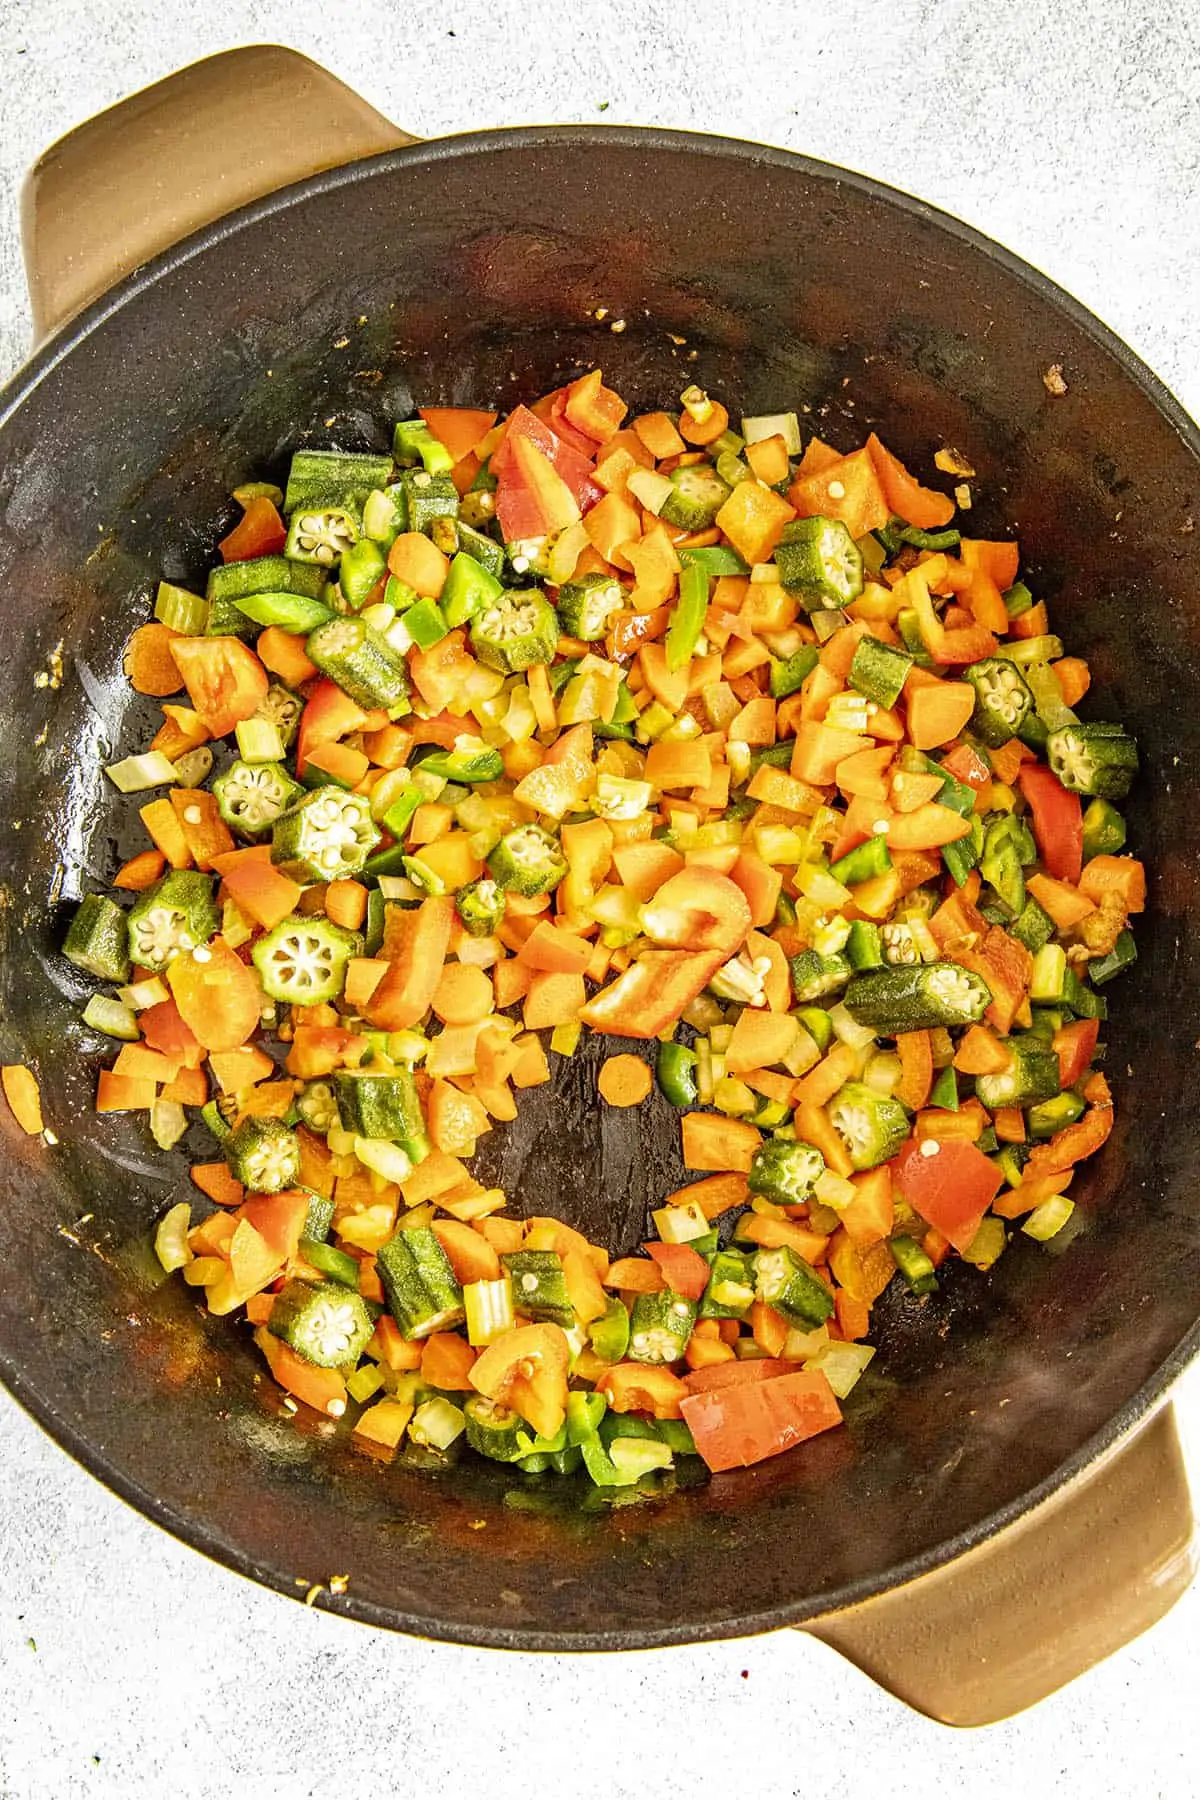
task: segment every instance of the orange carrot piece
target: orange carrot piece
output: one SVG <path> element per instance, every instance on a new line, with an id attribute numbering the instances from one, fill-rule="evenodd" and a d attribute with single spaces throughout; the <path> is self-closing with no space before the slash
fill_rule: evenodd
<path id="1" fill-rule="evenodd" d="M 654 1084 L 650 1069 L 642 1059 L 632 1054 L 623 1054 L 608 1058 L 601 1067 L 597 1083 L 600 1096 L 608 1105 L 618 1108 L 627 1108 L 639 1105 L 649 1096 Z"/>
<path id="2" fill-rule="evenodd" d="M 139 808 L 139 816 L 155 845 L 173 869 L 180 870 L 192 867 L 192 858 L 182 826 L 169 799 L 162 797 Z"/>
<path id="3" fill-rule="evenodd" d="M 190 1176 L 192 1183 L 218 1205 L 229 1207 L 241 1206 L 244 1198 L 244 1187 L 231 1174 L 227 1164 L 222 1161 L 212 1163 L 191 1165 Z"/>
<path id="4" fill-rule="evenodd" d="M 166 859 L 160 850 L 154 849 L 139 853 L 125 863 L 113 878 L 113 886 L 126 891 L 141 892 L 153 885 L 161 876 L 166 866 Z"/>
<path id="5" fill-rule="evenodd" d="M 947 681 L 933 677 L 929 682 L 918 686 L 906 686 L 907 717 L 909 738 L 915 747 L 922 750 L 937 748 L 958 736 L 968 723 L 975 706 L 975 690 L 969 683 Z"/>
<path id="6" fill-rule="evenodd" d="M 261 632 L 256 642 L 256 652 L 260 661 L 288 687 L 298 689 L 306 682 L 316 677 L 319 672 L 306 653 L 304 635 L 288 634 L 276 626 L 270 626 Z"/>
<path id="7" fill-rule="evenodd" d="M 964 1035 L 953 1059 L 953 1067 L 961 1073 L 972 1076 L 1002 1073 L 1011 1063 L 1011 1051 L 986 1026 L 972 1025 Z"/>
<path id="8" fill-rule="evenodd" d="M 684 1166 L 690 1170 L 705 1171 L 712 1170 L 748 1173 L 755 1153 L 762 1143 L 761 1133 L 754 1126 L 716 1114 L 693 1112 L 684 1114 L 681 1130 Z"/>
<path id="9" fill-rule="evenodd" d="M 924 1106 L 928 1098 L 933 1076 L 931 1036 L 927 1029 L 898 1034 L 896 1044 L 901 1063 L 901 1079 L 895 1090 L 895 1097 L 914 1112 Z"/>
<path id="10" fill-rule="evenodd" d="M 662 1291 L 667 1284 L 657 1264 L 649 1258 L 629 1257 L 615 1260 L 602 1280 L 604 1286 L 631 1293 L 654 1293 Z"/>
<path id="11" fill-rule="evenodd" d="M 0 1081 L 11 1112 L 22 1131 L 31 1136 L 40 1134 L 44 1128 L 39 1084 L 33 1072 L 23 1064 L 4 1065 L 0 1072 Z"/>
<path id="12" fill-rule="evenodd" d="M 472 1391 L 470 1372 L 476 1359 L 477 1351 L 454 1331 L 432 1333 L 425 1339 L 420 1366 L 421 1381 L 431 1387 L 447 1391 Z"/>

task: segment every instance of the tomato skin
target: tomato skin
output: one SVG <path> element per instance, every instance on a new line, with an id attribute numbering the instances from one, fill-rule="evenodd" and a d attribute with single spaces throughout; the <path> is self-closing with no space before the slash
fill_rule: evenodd
<path id="1" fill-rule="evenodd" d="M 269 682 L 266 670 L 252 651 L 236 637 L 188 638 L 173 639 L 169 646 L 192 704 L 213 737 L 227 736 L 237 724 L 254 714 L 267 696 Z"/>
<path id="2" fill-rule="evenodd" d="M 296 764 L 298 777 L 303 778 L 309 756 L 322 745 L 336 741 L 350 732 L 361 729 L 366 723 L 368 715 L 328 677 L 322 677 L 310 691 L 301 717 L 296 739 Z"/>
<path id="3" fill-rule="evenodd" d="M 750 907 L 740 887 L 728 877 L 703 866 L 686 867 L 664 882 L 644 911 L 645 932 L 659 945 L 697 952 L 717 952 L 724 958 L 732 957 L 743 944 L 751 928 Z"/>
<path id="4" fill-rule="evenodd" d="M 974 1144 L 963 1139 L 912 1140 L 902 1148 L 892 1165 L 895 1179 L 909 1204 L 960 1252 L 968 1247 L 984 1215 L 1002 1185 L 1004 1176 Z M 937 1142 L 937 1150 L 926 1154 L 928 1143 Z"/>
<path id="5" fill-rule="evenodd" d="M 691 1431 L 700 1455 L 713 1472 L 751 1465 L 782 1452 L 842 1422 L 841 1410 L 823 1373 L 803 1370 L 759 1381 L 714 1388 L 691 1394 L 681 1404 L 682 1414 Z"/>
<path id="6" fill-rule="evenodd" d="M 1061 1085 L 1064 1089 L 1074 1086 L 1080 1079 L 1092 1060 L 1099 1036 L 1099 1021 L 1095 1019 L 1080 1019 L 1056 1032 L 1053 1039 L 1053 1047 L 1059 1059 Z"/>
<path id="7" fill-rule="evenodd" d="M 612 1411 L 621 1413 L 639 1412 L 661 1419 L 679 1418 L 687 1393 L 684 1382 L 669 1368 L 625 1361 L 611 1366 L 596 1384 L 597 1390 L 605 1395 Z"/>
<path id="8" fill-rule="evenodd" d="M 552 1322 L 515 1327 L 482 1351 L 470 1370 L 471 1385 L 480 1393 L 519 1412 L 542 1436 L 553 1437 L 566 1417 L 567 1386 L 570 1351 L 564 1331 Z"/>
<path id="9" fill-rule="evenodd" d="M 1066 790 L 1049 768 L 1033 763 L 1024 763 L 1019 771 L 1018 782 L 1031 809 L 1033 830 L 1039 852 L 1049 875 L 1078 885 L 1082 869 L 1082 810 L 1079 795 Z"/>
<path id="10" fill-rule="evenodd" d="M 207 960 L 199 960 L 195 954 L 178 956 L 168 967 L 167 978 L 181 1018 L 207 1051 L 225 1051 L 238 1048 L 252 1036 L 259 1023 L 263 994 L 255 973 L 245 965 L 220 937 L 216 939 L 208 947 Z"/>
<path id="11" fill-rule="evenodd" d="M 720 952 L 695 955 L 679 950 L 647 951 L 615 980 L 588 1001 L 578 1016 L 595 1031 L 649 1040 L 676 1022 L 682 1010 L 696 998 L 726 959 Z"/>
<path id="12" fill-rule="evenodd" d="M 703 1257 L 688 1245 L 653 1242 L 645 1246 L 649 1255 L 658 1264 L 670 1288 L 687 1300 L 697 1301 L 702 1297 L 708 1282 L 709 1268 Z"/>

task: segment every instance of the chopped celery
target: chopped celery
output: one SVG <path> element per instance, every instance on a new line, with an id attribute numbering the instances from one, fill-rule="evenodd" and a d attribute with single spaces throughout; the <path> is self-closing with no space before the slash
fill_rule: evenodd
<path id="1" fill-rule="evenodd" d="M 412 1172 L 413 1164 L 407 1152 L 398 1145 L 386 1139 L 373 1139 L 355 1136 L 353 1140 L 353 1154 L 364 1167 L 382 1176 L 385 1180 L 400 1183 L 407 1179 Z"/>
<path id="2" fill-rule="evenodd" d="M 106 772 L 120 793 L 126 794 L 143 791 L 158 786 L 175 784 L 178 779 L 175 766 L 162 752 L 149 751 L 122 759 L 106 768 Z"/>
<path id="3" fill-rule="evenodd" d="M 193 1260 L 193 1254 L 187 1242 L 190 1225 L 190 1205 L 186 1202 L 180 1202 L 169 1209 L 157 1226 L 154 1238 L 154 1248 L 157 1259 L 167 1274 L 183 1268 Z"/>
<path id="4" fill-rule="evenodd" d="M 85 1024 L 109 1037 L 128 1042 L 136 1041 L 140 1035 L 135 1013 L 131 1007 L 120 1000 L 96 993 L 89 1000 L 81 1015 Z"/>
<path id="5" fill-rule="evenodd" d="M 515 1326 L 515 1319 L 511 1276 L 506 1274 L 495 1280 L 467 1283 L 463 1288 L 467 1335 L 470 1344 L 479 1348 L 489 1344 Z"/>
<path id="6" fill-rule="evenodd" d="M 1022 1225 L 1023 1233 L 1040 1242 L 1050 1241 L 1067 1224 L 1075 1210 L 1075 1203 L 1064 1195 L 1054 1195 L 1035 1208 Z"/>
<path id="7" fill-rule="evenodd" d="M 172 630 L 187 636 L 200 636 L 204 634 L 209 612 L 209 600 L 165 581 L 160 581 L 156 596 L 154 612 L 155 619 Z"/>
<path id="8" fill-rule="evenodd" d="M 409 1429 L 409 1436 L 415 1443 L 443 1451 L 449 1448 L 465 1429 L 465 1416 L 462 1410 L 446 1398 L 438 1396 L 418 1407 L 413 1415 Z"/>
<path id="9" fill-rule="evenodd" d="M 653 1212 L 652 1217 L 660 1240 L 665 1243 L 677 1244 L 688 1243 L 707 1234 L 711 1225 L 698 1202 L 679 1206 L 664 1207 Z"/>

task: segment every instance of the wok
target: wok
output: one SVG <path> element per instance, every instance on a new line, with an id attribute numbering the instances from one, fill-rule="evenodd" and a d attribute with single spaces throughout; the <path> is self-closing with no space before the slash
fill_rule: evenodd
<path id="1" fill-rule="evenodd" d="M 1156 1618 L 1190 1579 L 1192 1520 L 1165 1393 L 1196 1347 L 1200 1284 L 1193 1076 L 1196 1040 L 1200 561 L 1200 435 L 1151 374 L 1105 328 L 1041 276 L 961 224 L 862 177 L 767 148 L 685 134 L 604 128 L 524 129 L 416 145 L 303 57 L 264 46 L 201 63 L 87 125 L 47 153 L 26 190 L 25 240 L 41 346 L 4 396 L 0 413 L 0 563 L 9 612 L 0 675 L 0 1052 L 38 1071 L 56 1143 L 22 1138 L 5 1114 L 0 1190 L 0 1375 L 61 1446 L 148 1516 L 209 1555 L 289 1595 L 347 1574 L 320 1602 L 364 1622 L 461 1642 L 532 1650 L 631 1649 L 805 1623 L 914 1705 L 959 1724 L 998 1717 L 1038 1697 Z M 1114 991 L 1108 1068 L 1119 1111 L 1113 1140 L 1077 1182 L 1079 1233 L 1061 1258 L 1019 1238 L 988 1277 L 954 1266 L 928 1306 L 891 1293 L 878 1309 L 879 1354 L 839 1430 L 784 1458 L 646 1507 L 589 1513 L 562 1501 L 541 1512 L 505 1503 L 510 1476 L 472 1461 L 443 1476 L 367 1462 L 332 1423 L 285 1416 L 243 1328 L 206 1317 L 148 1254 L 150 1224 L 187 1187 L 185 1154 L 155 1155 L 139 1119 L 90 1113 L 102 1042 L 79 1024 L 84 987 L 56 952 L 69 902 L 107 881 L 128 844 L 127 814 L 100 772 L 118 742 L 137 742 L 151 710 L 123 687 L 121 648 L 159 577 L 195 584 L 232 517 L 228 492 L 307 442 L 376 449 L 416 403 L 511 404 L 597 364 L 635 406 L 664 404 L 692 378 L 755 412 L 800 404 L 821 435 L 848 449 L 871 427 L 927 477 L 931 444 L 957 445 L 975 465 L 975 535 L 1019 533 L 1036 588 L 1096 675 L 1090 714 L 1126 720 L 1144 750 L 1130 845 L 1154 873 L 1138 968 Z M 644 1121 L 594 1106 L 595 1045 L 490 1141 L 485 1165 L 523 1211 L 555 1210 L 618 1252 L 644 1235 L 646 1208 L 684 1177 L 666 1104 Z M 1068 392 L 1051 396 L 1042 377 L 1060 363 Z"/>

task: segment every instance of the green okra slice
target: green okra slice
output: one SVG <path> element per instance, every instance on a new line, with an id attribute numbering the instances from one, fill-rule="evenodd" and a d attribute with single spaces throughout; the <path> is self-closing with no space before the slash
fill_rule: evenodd
<path id="1" fill-rule="evenodd" d="M 630 1317 L 628 1309 L 620 1299 L 614 1295 L 609 1301 L 606 1311 L 599 1319 L 591 1321 L 587 1329 L 593 1351 L 603 1361 L 609 1363 L 621 1362 L 625 1357 L 628 1349 L 630 1333 Z"/>
<path id="2" fill-rule="evenodd" d="M 782 1315 L 791 1325 L 804 1330 L 815 1329 L 832 1316 L 835 1310 L 833 1296 L 827 1286 L 813 1270 L 787 1246 L 758 1250 L 753 1260 L 756 1298 Z"/>
<path id="3" fill-rule="evenodd" d="M 483 877 L 458 890 L 455 896 L 455 906 L 463 926 L 469 935 L 476 937 L 491 936 L 505 917 L 504 891 L 494 879 Z"/>
<path id="4" fill-rule="evenodd" d="M 209 572 L 205 594 L 209 601 L 237 601 L 255 594 L 290 594 L 318 601 L 324 597 L 327 577 L 322 569 L 310 563 L 297 561 L 279 553 L 216 566 Z"/>
<path id="5" fill-rule="evenodd" d="M 744 1318 L 756 1298 L 754 1275 L 748 1256 L 733 1248 L 717 1251 L 712 1259 L 709 1280 L 699 1306 L 699 1318 Z"/>
<path id="6" fill-rule="evenodd" d="M 851 922 L 850 934 L 845 945 L 845 953 L 856 973 L 884 965 L 884 958 L 881 927 L 867 920 L 857 919 Z"/>
<path id="7" fill-rule="evenodd" d="M 222 820 L 237 836 L 250 843 L 256 843 L 269 837 L 275 822 L 304 791 L 280 762 L 269 762 L 250 764 L 238 759 L 213 781 L 212 790 Z"/>
<path id="8" fill-rule="evenodd" d="M 1020 842 L 1017 834 L 1025 828 L 1015 821 L 1017 832 L 1009 828 L 1010 815 L 987 828 L 979 867 L 982 878 L 991 886 L 1011 915 L 1018 917 L 1023 911 L 1027 899 Z"/>
<path id="9" fill-rule="evenodd" d="M 438 1330 L 451 1329 L 464 1322 L 465 1309 L 461 1290 L 445 1252 L 433 1231 L 426 1227 L 399 1231 L 377 1252 L 377 1267 L 390 1311 L 403 1336 L 409 1341 L 419 1340 Z"/>
<path id="10" fill-rule="evenodd" d="M 390 708 L 407 699 L 410 688 L 407 666 L 403 653 L 393 649 L 385 637 L 359 617 L 337 617 L 313 631 L 306 641 L 306 652 L 313 663 L 351 698 L 366 709 Z"/>
<path id="11" fill-rule="evenodd" d="M 462 516 L 464 501 L 460 498 L 460 515 L 455 522 L 457 549 L 469 556 L 490 575 L 500 581 L 507 565 L 507 560 L 504 546 L 495 539 L 466 521 Z"/>
<path id="12" fill-rule="evenodd" d="M 434 475 L 447 474 L 454 465 L 449 450 L 435 436 L 425 420 L 418 418 L 395 423 L 393 437 L 393 455 L 396 462 L 403 467 L 409 467 L 419 461 L 426 471 Z"/>
<path id="13" fill-rule="evenodd" d="M 473 1395 L 464 1401 L 465 1431 L 468 1444 L 478 1453 L 492 1460 L 503 1462 L 515 1462 L 523 1453 L 520 1440 L 528 1435 L 525 1423 L 518 1413 L 482 1395 Z"/>
<path id="14" fill-rule="evenodd" d="M 362 954 L 362 939 L 359 933 L 346 930 L 319 915 L 291 914 L 254 943 L 251 955 L 268 999 L 304 1006 L 332 1002 L 341 996 L 349 959 Z"/>
<path id="15" fill-rule="evenodd" d="M 1137 959 L 1136 943 L 1130 930 L 1122 930 L 1113 949 L 1108 955 L 1091 960 L 1088 965 L 1088 975 L 1094 984 L 1103 985 L 1132 965 Z"/>
<path id="16" fill-rule="evenodd" d="M 324 785 L 307 793 L 277 819 L 272 830 L 272 860 L 285 874 L 302 885 L 350 876 L 361 869 L 382 835 L 371 817 L 369 797 Z"/>
<path id="17" fill-rule="evenodd" d="M 963 671 L 963 678 L 974 688 L 976 697 L 969 728 L 980 741 L 990 747 L 999 747 L 1009 742 L 1019 731 L 1034 704 L 1032 692 L 1020 669 L 1008 659 L 987 658 L 970 665 Z"/>
<path id="18" fill-rule="evenodd" d="M 556 887 L 566 874 L 567 864 L 557 840 L 542 827 L 531 823 L 516 827 L 502 837 L 487 858 L 489 872 L 501 888 L 529 897 L 548 891 Z"/>
<path id="19" fill-rule="evenodd" d="M 902 1104 L 891 1095 L 878 1092 L 863 1082 L 851 1081 L 844 1084 L 829 1105 L 828 1118 L 845 1145 L 854 1170 L 866 1172 L 893 1157 L 909 1135 L 908 1116 Z"/>
<path id="20" fill-rule="evenodd" d="M 784 661 L 772 659 L 769 676 L 771 697 L 779 701 L 797 692 L 819 661 L 819 652 L 815 645 L 804 644 Z"/>
<path id="21" fill-rule="evenodd" d="M 796 1001 L 801 1004 L 823 998 L 844 988 L 854 972 L 847 957 L 839 952 L 826 955 L 810 949 L 801 952 L 791 958 L 791 973 Z"/>
<path id="22" fill-rule="evenodd" d="M 876 834 L 866 839 L 831 865 L 830 872 L 833 879 L 848 887 L 852 887 L 883 874 L 893 866 L 886 839 L 882 834 Z"/>
<path id="23" fill-rule="evenodd" d="M 213 877 L 195 871 L 171 871 L 139 896 L 127 916 L 129 957 L 133 963 L 159 973 L 175 958 L 208 942 L 219 928 L 220 918 L 213 896 Z"/>
<path id="24" fill-rule="evenodd" d="M 360 512 L 362 503 L 372 491 L 386 486 L 392 474 L 392 458 L 380 453 L 356 453 L 322 450 L 298 450 L 293 454 L 282 508 L 287 515 L 327 508 L 342 508 Z"/>
<path id="25" fill-rule="evenodd" d="M 374 1330 L 373 1318 L 361 1296 L 339 1281 L 289 1280 L 275 1298 L 267 1322 L 267 1329 L 304 1360 L 318 1367 L 334 1368 L 356 1364 Z"/>
<path id="26" fill-rule="evenodd" d="M 689 532 L 704 530 L 713 524 L 719 511 L 729 497 L 731 489 L 711 465 L 702 462 L 677 468 L 670 473 L 671 491 L 663 501 L 658 515 L 668 523 Z"/>
<path id="27" fill-rule="evenodd" d="M 859 597 L 863 590 L 864 565 L 861 552 L 843 521 L 819 516 L 789 521 L 775 552 L 775 562 L 781 584 L 790 592 L 797 594 L 808 611 L 841 608 Z"/>
<path id="28" fill-rule="evenodd" d="M 603 638 L 614 615 L 625 607 L 626 593 L 615 576 L 593 573 L 565 583 L 558 590 L 557 607 L 560 624 L 566 635 L 583 641 L 592 642 Z"/>
<path id="29" fill-rule="evenodd" d="M 559 620 L 554 608 L 538 589 L 528 589 L 504 594 L 472 619 L 470 629 L 472 649 L 478 660 L 504 674 L 518 673 L 538 664 L 548 664 L 553 660 L 559 637 Z"/>
<path id="30" fill-rule="evenodd" d="M 342 1129 L 363 1138 L 390 1141 L 401 1145 L 415 1163 L 428 1154 L 429 1141 L 412 1068 L 401 1066 L 389 1073 L 373 1073 L 369 1070 L 339 1071 L 334 1075 L 334 1090 Z"/>
<path id="31" fill-rule="evenodd" d="M 523 1250 L 504 1254 L 500 1258 L 502 1266 L 511 1278 L 514 1309 L 536 1321 L 547 1320 L 569 1329 L 575 1324 L 575 1314 L 566 1285 L 562 1261 L 555 1252 Z"/>
<path id="32" fill-rule="evenodd" d="M 326 1136 L 331 1128 L 340 1123 L 339 1111 L 332 1083 L 326 1078 L 317 1078 L 307 1082 L 295 1099 L 296 1109 L 300 1120 L 312 1131 L 321 1136 Z"/>
<path id="33" fill-rule="evenodd" d="M 1085 1110 L 1085 1103 L 1079 1095 L 1069 1089 L 1028 1107 L 1025 1113 L 1026 1125 L 1030 1138 L 1036 1140 L 1046 1140 L 1081 1118 Z"/>
<path id="34" fill-rule="evenodd" d="M 403 492 L 407 530 L 430 534 L 436 521 L 443 519 L 455 522 L 459 509 L 459 494 L 449 474 L 434 475 L 423 469 L 407 469 L 401 472 L 399 485 Z M 456 544 L 458 534 L 454 531 L 453 536 Z"/>
<path id="35" fill-rule="evenodd" d="M 1119 811 L 1107 799 L 1095 798 L 1090 803 L 1083 814 L 1083 852 L 1085 861 L 1099 854 L 1116 854 L 1124 848 L 1127 834 L 1125 820 Z"/>
<path id="36" fill-rule="evenodd" d="M 131 973 L 126 912 L 113 900 L 106 895 L 88 894 L 82 899 L 68 929 L 62 948 L 64 957 L 83 972 L 103 981 L 127 982 Z"/>
<path id="37" fill-rule="evenodd" d="M 251 1116 L 246 1118 L 224 1141 L 222 1147 L 232 1175 L 251 1193 L 273 1194 L 295 1187 L 300 1174 L 301 1159 L 300 1142 L 295 1131 L 281 1119 Z"/>
<path id="38" fill-rule="evenodd" d="M 989 1112 L 1001 1108 L 1035 1105 L 1054 1098 L 1061 1090 L 1059 1057 L 1044 1040 L 1031 1033 L 1014 1035 L 1006 1042 L 1010 1060 L 1006 1068 L 998 1072 L 976 1076 L 975 1084 L 976 1095 Z"/>
<path id="39" fill-rule="evenodd" d="M 965 1025 L 980 1020 L 991 1003 L 991 992 L 980 977 L 954 963 L 941 961 L 927 964 L 892 966 L 857 975 L 851 980 L 844 996 L 844 1004 L 855 1021 L 888 1038 L 914 1030 Z"/>
<path id="40" fill-rule="evenodd" d="M 672 1363 L 682 1358 L 698 1315 L 698 1305 L 667 1288 L 652 1294 L 637 1294 L 631 1314 L 628 1353 L 630 1360 L 655 1365 Z"/>
<path id="41" fill-rule="evenodd" d="M 1068 790 L 1115 802 L 1125 797 L 1140 766 L 1135 742 L 1120 726 L 1098 723 L 1091 724 L 1075 723 L 1050 732 L 1047 744 L 1047 756 L 1051 769 Z"/>
<path id="42" fill-rule="evenodd" d="M 310 1194 L 308 1211 L 303 1232 L 304 1239 L 311 1241 L 325 1241 L 331 1229 L 336 1208 L 333 1198 L 314 1193 Z"/>
<path id="43" fill-rule="evenodd" d="M 261 720 L 274 724 L 278 730 L 285 750 L 290 747 L 296 735 L 304 704 L 300 697 L 278 682 L 272 682 L 265 697 L 252 716 L 253 720 Z"/>
<path id="44" fill-rule="evenodd" d="M 889 1249 L 897 1268 L 903 1276 L 911 1293 L 918 1296 L 934 1292 L 938 1287 L 934 1264 L 918 1240 L 902 1234 L 889 1240 Z"/>
<path id="45" fill-rule="evenodd" d="M 342 554 L 358 541 L 358 524 L 354 515 L 345 508 L 332 506 L 321 508 L 303 508 L 291 517 L 284 553 L 293 560 L 309 562 L 324 569 L 331 569 L 339 560 Z"/>
<path id="46" fill-rule="evenodd" d="M 747 1178 L 748 1190 L 784 1205 L 797 1205 L 810 1200 L 816 1182 L 825 1170 L 824 1158 L 817 1148 L 799 1139 L 769 1138 L 755 1151 Z"/>
<path id="47" fill-rule="evenodd" d="M 1035 899 L 1027 896 L 1023 907 L 1017 918 L 1006 926 L 1007 932 L 1035 956 L 1048 943 L 1054 932 L 1053 921 Z"/>
<path id="48" fill-rule="evenodd" d="M 866 635 L 858 643 L 849 671 L 849 684 L 869 700 L 886 709 L 892 708 L 899 698 L 910 670 L 914 665 L 914 660 L 907 652 Z"/>

